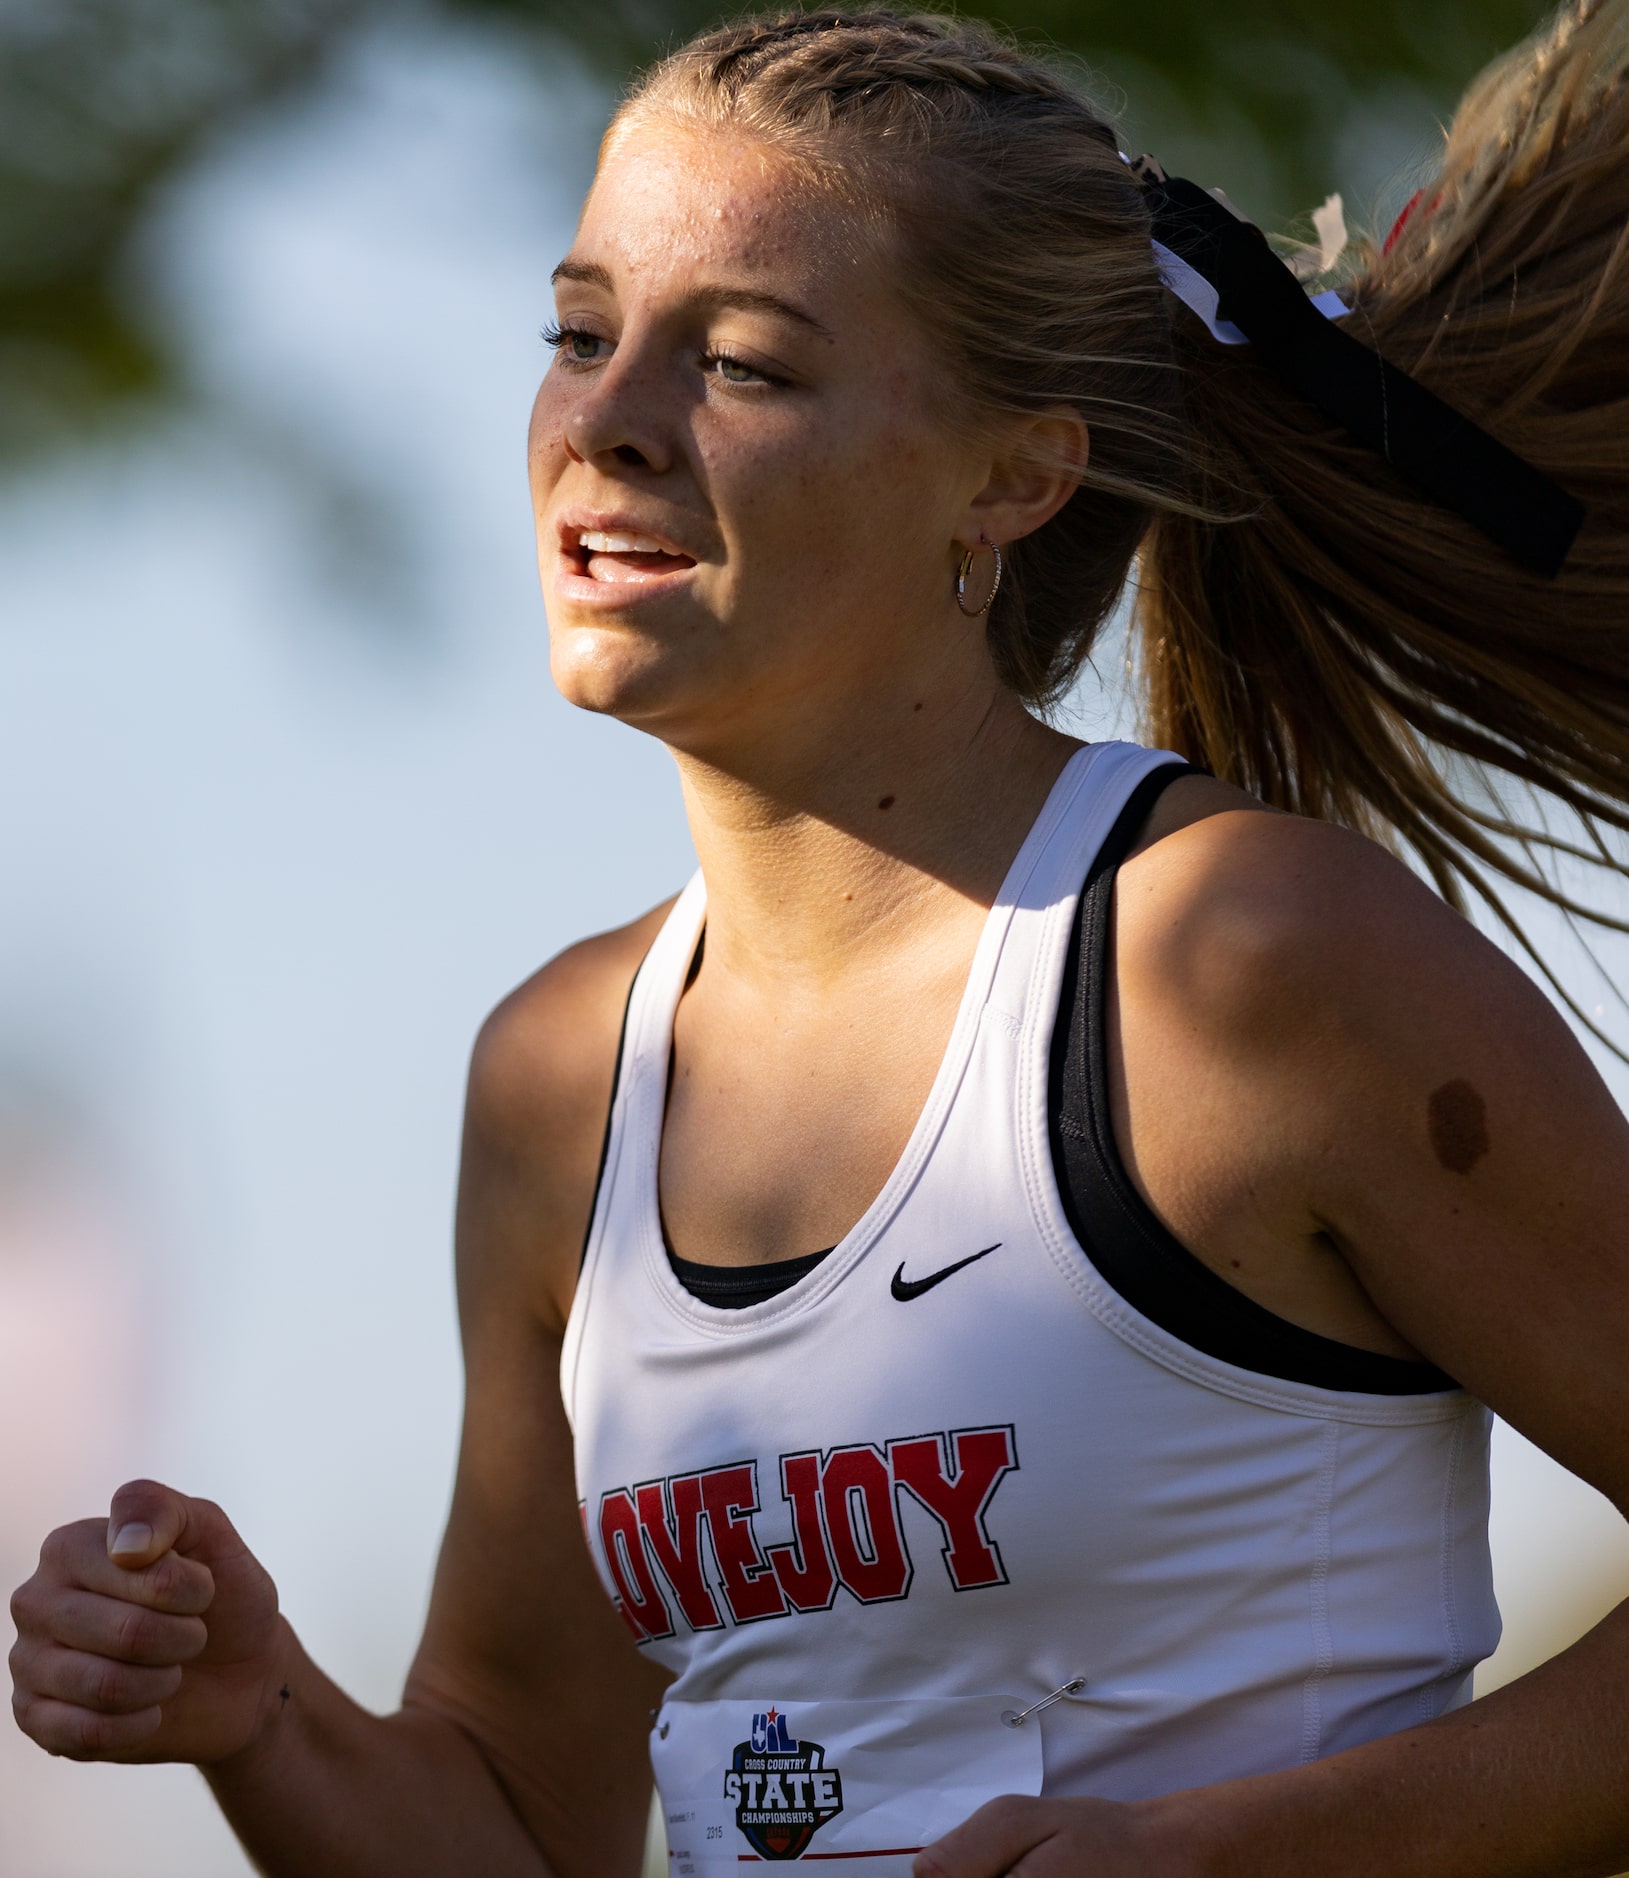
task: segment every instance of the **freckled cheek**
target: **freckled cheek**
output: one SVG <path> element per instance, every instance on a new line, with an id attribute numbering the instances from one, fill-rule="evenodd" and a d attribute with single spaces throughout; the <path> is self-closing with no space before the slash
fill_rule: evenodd
<path id="1" fill-rule="evenodd" d="M 822 493 L 833 511 L 833 524 L 869 538 L 885 535 L 902 541 L 918 537 L 928 516 L 938 507 L 944 482 L 943 443 L 920 418 L 913 422 L 906 406 L 898 423 L 874 424 L 854 433 L 844 459 L 825 465 Z"/>
<path id="2" fill-rule="evenodd" d="M 805 448 L 747 458 L 730 466 L 713 487 L 720 498 L 728 486 L 727 506 L 737 544 L 760 574 L 773 566 L 804 582 L 821 579 L 825 570 L 840 562 L 852 541 L 864 505 L 841 469 Z"/>
<path id="3" fill-rule="evenodd" d="M 562 403 L 545 384 L 534 403 L 528 428 L 527 447 L 528 472 L 534 496 L 540 498 L 551 490 L 567 460 L 565 445 L 566 412 Z"/>
<path id="4" fill-rule="evenodd" d="M 553 418 L 553 406 L 555 401 L 549 380 L 545 378 L 535 395 L 529 418 L 528 431 L 528 453 L 536 454 L 543 437 L 558 427 Z"/>

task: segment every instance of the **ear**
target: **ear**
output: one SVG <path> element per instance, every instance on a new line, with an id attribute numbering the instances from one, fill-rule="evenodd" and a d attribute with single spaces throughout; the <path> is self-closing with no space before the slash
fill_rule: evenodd
<path id="1" fill-rule="evenodd" d="M 1034 532 L 1058 512 L 1078 488 L 1089 458 L 1089 430 L 1083 418 L 1072 407 L 1060 406 L 1013 422 L 998 436 L 990 459 L 988 480 L 968 504 L 955 537 L 968 547 L 988 542 L 1001 546 Z"/>

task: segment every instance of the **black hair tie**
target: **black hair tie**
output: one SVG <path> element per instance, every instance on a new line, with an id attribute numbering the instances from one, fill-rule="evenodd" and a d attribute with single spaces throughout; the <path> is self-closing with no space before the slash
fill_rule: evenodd
<path id="1" fill-rule="evenodd" d="M 1558 574 L 1584 520 L 1585 508 L 1574 496 L 1322 314 L 1255 226 L 1239 219 L 1212 196 L 1188 180 L 1165 176 L 1149 158 L 1132 167 L 1141 179 L 1153 214 L 1153 240 L 1215 290 L 1217 320 L 1229 322 L 1248 340 L 1259 363 L 1332 418 L 1435 501 L 1463 517 L 1525 567 L 1552 579 Z M 1203 306 L 1194 308 L 1215 329 Z"/>

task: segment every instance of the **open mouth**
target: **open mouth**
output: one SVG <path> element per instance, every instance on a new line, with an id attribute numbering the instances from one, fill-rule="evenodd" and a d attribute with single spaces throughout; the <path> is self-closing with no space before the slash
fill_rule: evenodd
<path id="1" fill-rule="evenodd" d="M 640 584 L 696 566 L 694 559 L 680 553 L 656 538 L 640 534 L 583 530 L 578 535 L 575 543 L 564 543 L 564 552 L 575 574 L 605 584 Z"/>

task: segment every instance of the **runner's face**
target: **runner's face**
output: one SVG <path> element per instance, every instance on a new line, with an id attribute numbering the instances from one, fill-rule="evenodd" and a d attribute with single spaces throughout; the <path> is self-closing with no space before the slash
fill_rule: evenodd
<path id="1" fill-rule="evenodd" d="M 530 442 L 531 477 L 556 682 L 566 697 L 696 749 L 834 708 L 921 657 L 940 658 L 953 625 L 954 534 L 989 468 L 971 448 L 952 442 L 933 414 L 944 393 L 925 344 L 855 218 L 761 144 L 658 125 L 631 134 L 602 164 L 556 286 L 561 343 L 536 399 Z"/>

